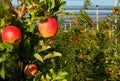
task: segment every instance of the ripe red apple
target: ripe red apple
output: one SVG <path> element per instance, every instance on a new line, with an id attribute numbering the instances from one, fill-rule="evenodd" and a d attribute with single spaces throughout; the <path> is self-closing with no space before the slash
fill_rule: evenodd
<path id="1" fill-rule="evenodd" d="M 56 35 L 58 28 L 58 23 L 56 19 L 54 18 L 48 18 L 44 20 L 40 22 L 39 21 L 38 28 L 38 29 L 40 33 L 42 36 L 42 37 L 46 38 L 53 37 Z"/>
<path id="2" fill-rule="evenodd" d="M 79 22 L 77 18 L 74 20 L 75 25 L 76 23 L 76 26 Z"/>
<path id="3" fill-rule="evenodd" d="M 70 35 L 70 39 L 73 40 L 74 38 L 74 36 L 72 35 Z"/>
<path id="4" fill-rule="evenodd" d="M 84 31 L 81 30 L 78 32 L 82 33 Z"/>
<path id="5" fill-rule="evenodd" d="M 36 64 L 28 64 L 30 65 L 26 65 L 24 71 L 24 73 L 28 76 L 35 76 L 35 73 L 38 72 L 38 68 Z"/>
<path id="6" fill-rule="evenodd" d="M 80 36 L 76 36 L 78 37 L 75 39 L 80 40 Z"/>
<path id="7" fill-rule="evenodd" d="M 5 27 L 2 32 L 2 41 L 4 42 L 8 41 L 6 42 L 13 43 L 17 40 L 21 39 L 22 36 L 21 33 L 20 29 L 15 26 L 10 25 L 10 26 Z"/>

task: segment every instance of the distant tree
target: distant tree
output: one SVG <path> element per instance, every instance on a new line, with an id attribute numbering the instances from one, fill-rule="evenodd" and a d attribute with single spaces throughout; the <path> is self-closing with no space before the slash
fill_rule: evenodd
<path id="1" fill-rule="evenodd" d="M 84 0 L 84 1 L 83 9 L 87 9 L 90 5 L 91 6 L 92 3 L 91 0 Z"/>

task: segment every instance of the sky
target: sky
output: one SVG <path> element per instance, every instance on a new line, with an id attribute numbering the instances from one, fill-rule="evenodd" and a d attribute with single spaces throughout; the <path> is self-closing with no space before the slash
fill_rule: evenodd
<path id="1" fill-rule="evenodd" d="M 94 4 L 91 5 L 105 5 L 108 6 L 106 5 L 114 6 L 115 2 L 115 0 L 92 0 L 90 1 Z M 85 0 L 64 0 L 68 2 L 67 3 L 66 5 L 82 5 L 84 1 Z M 15 5 L 17 4 L 17 0 L 13 0 L 12 4 Z"/>
<path id="2" fill-rule="evenodd" d="M 108 5 L 113 6 L 115 2 L 115 0 L 92 0 L 90 1 L 94 4 L 91 5 Z M 67 5 L 82 5 L 84 1 L 85 0 L 65 0 L 67 1 Z"/>

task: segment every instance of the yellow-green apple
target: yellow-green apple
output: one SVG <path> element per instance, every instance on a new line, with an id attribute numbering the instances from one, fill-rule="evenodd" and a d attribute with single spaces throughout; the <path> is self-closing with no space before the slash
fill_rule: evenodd
<path id="1" fill-rule="evenodd" d="M 42 37 L 46 38 L 53 37 L 56 35 L 58 28 L 58 23 L 56 19 L 54 18 L 48 18 L 44 20 L 39 22 L 38 25 L 38 29 Z"/>
<path id="2" fill-rule="evenodd" d="M 2 34 L 2 39 L 3 43 L 7 41 L 7 42 L 12 43 L 13 43 L 17 40 L 20 40 L 22 38 L 21 31 L 18 27 L 12 25 L 8 25 L 10 26 L 7 26 L 3 29 Z"/>
<path id="3" fill-rule="evenodd" d="M 26 65 L 24 71 L 24 73 L 28 76 L 35 76 L 35 73 L 38 72 L 38 68 L 36 64 L 28 64 L 30 65 Z"/>

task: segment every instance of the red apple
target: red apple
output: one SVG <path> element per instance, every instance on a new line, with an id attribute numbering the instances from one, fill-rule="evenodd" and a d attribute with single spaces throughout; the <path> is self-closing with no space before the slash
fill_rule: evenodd
<path id="1" fill-rule="evenodd" d="M 38 68 L 36 64 L 28 64 L 30 65 L 26 65 L 24 71 L 24 73 L 28 76 L 35 76 L 35 73 L 38 72 Z"/>
<path id="2" fill-rule="evenodd" d="M 82 33 L 84 31 L 81 30 L 78 32 Z"/>
<path id="3" fill-rule="evenodd" d="M 74 20 L 75 25 L 76 23 L 76 26 L 79 22 L 77 18 Z"/>
<path id="4" fill-rule="evenodd" d="M 75 39 L 80 40 L 80 36 L 76 36 L 78 37 Z"/>
<path id="5" fill-rule="evenodd" d="M 38 29 L 40 33 L 42 36 L 42 37 L 46 38 L 53 37 L 56 35 L 58 28 L 58 23 L 56 19 L 54 18 L 48 18 L 44 20 L 40 22 L 39 21 L 38 28 Z"/>
<path id="6" fill-rule="evenodd" d="M 2 34 L 2 41 L 4 42 L 8 41 L 6 42 L 13 43 L 17 40 L 21 39 L 22 36 L 21 33 L 20 29 L 15 26 L 11 26 L 13 25 L 9 26 L 8 26 L 3 29 Z"/>
<path id="7" fill-rule="evenodd" d="M 71 34 L 70 39 L 73 40 L 74 38 L 73 34 L 72 36 Z"/>

